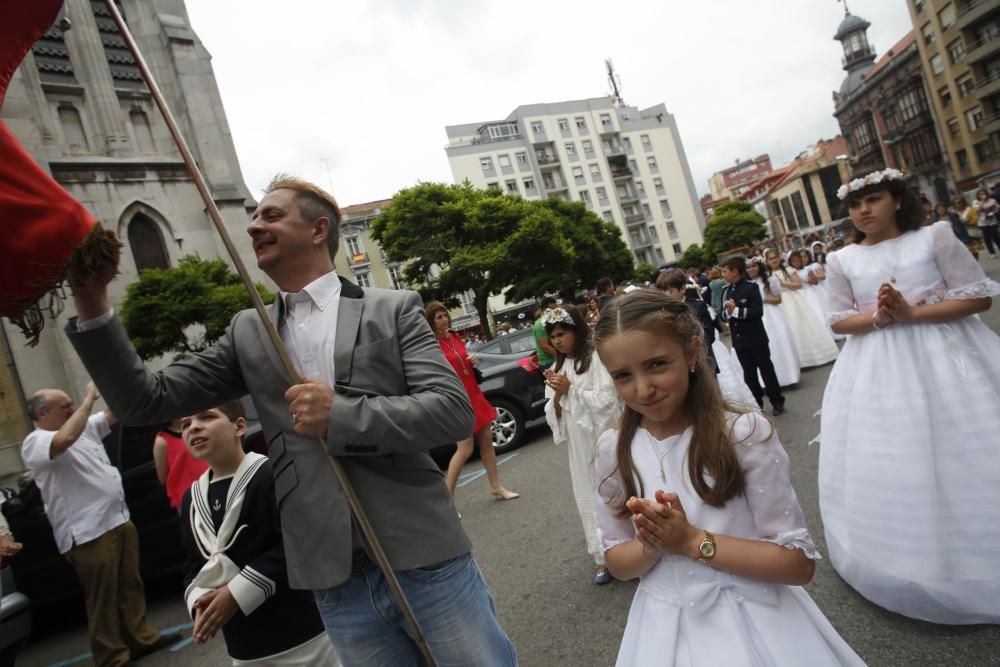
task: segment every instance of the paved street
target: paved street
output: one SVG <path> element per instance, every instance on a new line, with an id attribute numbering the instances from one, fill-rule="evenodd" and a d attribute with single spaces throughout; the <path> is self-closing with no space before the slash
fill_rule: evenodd
<path id="1" fill-rule="evenodd" d="M 516 644 L 523 666 L 605 666 L 613 664 L 635 585 L 618 581 L 600 588 L 591 582 L 594 566 L 585 550 L 584 539 L 572 498 L 565 450 L 553 444 L 544 423 L 531 428 L 529 445 L 502 459 L 501 476 L 505 485 L 523 496 L 511 502 L 495 501 L 490 494 L 478 460 L 466 466 L 466 483 L 456 494 L 464 524 L 475 545 L 475 554 L 493 590 L 502 623 Z M 872 666 L 937 665 L 1000 665 L 1000 626 L 946 627 L 914 621 L 886 612 L 864 600 L 839 579 L 825 559 L 807 589 L 839 632 Z M 778 419 L 779 430 L 792 461 L 793 482 L 817 543 L 824 548 L 817 501 L 816 474 L 819 446 L 807 444 L 819 431 L 818 409 L 830 366 L 804 373 L 800 385 L 787 393 L 789 411 Z M 68 665 L 88 663 L 85 629 L 75 628 L 28 648 L 17 664 L 28 666 Z M 144 660 L 142 665 L 226 665 L 220 638 L 203 648 L 184 644 Z M 182 625 L 188 620 L 179 598 L 152 603 L 150 618 L 159 628 Z M 1000 330 L 1000 304 L 984 317 L 994 330 Z M 1000 260 L 985 260 L 991 276 L 1000 279 Z"/>

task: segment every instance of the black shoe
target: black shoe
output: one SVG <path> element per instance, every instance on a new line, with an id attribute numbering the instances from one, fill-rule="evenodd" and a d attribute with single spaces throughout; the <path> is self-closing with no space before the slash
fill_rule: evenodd
<path id="1" fill-rule="evenodd" d="M 158 640 L 153 644 L 136 652 L 132 657 L 133 660 L 138 660 L 151 654 L 180 642 L 182 638 L 180 632 L 165 634 L 161 634 Z"/>
<path id="2" fill-rule="evenodd" d="M 775 406 L 774 406 L 773 410 L 773 414 L 774 416 L 778 416 L 784 413 L 785 412 L 785 408 L 783 404 Z"/>

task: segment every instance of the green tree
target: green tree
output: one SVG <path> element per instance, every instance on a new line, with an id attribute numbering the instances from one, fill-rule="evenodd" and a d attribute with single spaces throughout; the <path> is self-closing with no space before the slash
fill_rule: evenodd
<path id="1" fill-rule="evenodd" d="M 685 269 L 693 267 L 711 266 L 716 263 L 716 255 L 710 252 L 709 249 L 698 244 L 691 244 L 684 252 L 678 263 L 680 267 Z"/>
<path id="2" fill-rule="evenodd" d="M 654 281 L 657 273 L 657 268 L 650 264 L 646 263 L 639 263 L 635 268 L 632 277 L 633 282 L 641 285 L 647 281 Z"/>
<path id="3" fill-rule="evenodd" d="M 548 258 L 558 265 L 566 250 L 549 235 L 555 222 L 546 219 L 530 202 L 503 193 L 498 189 L 478 190 L 467 181 L 461 184 L 420 183 L 395 194 L 392 204 L 372 223 L 372 234 L 391 261 L 407 262 L 404 276 L 410 284 L 416 285 L 424 299 L 436 298 L 451 306 L 458 305 L 457 295 L 467 290 L 473 293 L 473 302 L 484 330 L 490 332 L 487 314 L 488 297 L 501 293 L 510 283 L 511 276 L 519 275 L 512 263 Z M 510 249 L 515 243 L 522 253 L 511 257 Z"/>
<path id="4" fill-rule="evenodd" d="M 120 311 L 122 321 L 139 355 L 144 359 L 151 359 L 170 352 L 183 356 L 205 349 L 216 341 L 224 332 L 232 317 L 241 310 L 252 307 L 251 300 L 237 274 L 231 271 L 223 259 L 203 260 L 193 254 L 180 259 L 178 266 L 166 269 L 150 269 L 140 272 L 138 280 L 128 286 Z M 271 303 L 275 297 L 262 284 L 256 285 L 265 303 Z M 189 329 L 193 324 L 205 327 L 202 335 L 192 336 Z"/>
<path id="5" fill-rule="evenodd" d="M 577 294 L 592 289 L 599 278 L 606 276 L 617 282 L 633 276 L 633 256 L 624 242 L 618 227 L 601 219 L 581 202 L 569 202 L 555 197 L 539 202 L 531 202 L 532 207 L 541 210 L 542 219 L 553 221 L 554 227 L 548 229 L 549 241 L 538 245 L 550 253 L 553 248 L 560 248 L 565 256 L 541 255 L 531 248 L 532 239 L 518 235 L 511 239 L 510 255 L 518 260 L 510 265 L 513 270 L 508 277 L 510 287 L 504 294 L 509 300 L 516 301 L 555 292 L 567 301 L 572 301 Z"/>
<path id="6" fill-rule="evenodd" d="M 765 219 L 751 207 L 751 203 L 740 201 L 731 201 L 719 206 L 707 224 L 704 231 L 704 246 L 714 256 L 720 255 L 733 248 L 749 245 L 766 237 L 767 231 Z"/>

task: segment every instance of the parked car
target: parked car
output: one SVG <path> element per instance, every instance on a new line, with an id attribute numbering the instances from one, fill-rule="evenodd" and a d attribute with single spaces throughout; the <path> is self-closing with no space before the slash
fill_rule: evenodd
<path id="1" fill-rule="evenodd" d="M 527 422 L 543 416 L 545 402 L 544 379 L 538 365 L 533 332 L 530 328 L 495 338 L 475 352 L 480 360 L 478 367 L 484 376 L 480 386 L 486 397 L 497 410 L 497 417 L 492 426 L 495 451 L 500 454 L 516 449 L 523 443 Z"/>
<path id="2" fill-rule="evenodd" d="M 0 667 L 13 667 L 16 657 L 26 643 L 31 631 L 31 611 L 29 601 L 26 595 L 17 589 L 12 567 L 8 558 L 0 557 L 0 593 L 2 597 L 0 601 Z"/>
<path id="3" fill-rule="evenodd" d="M 116 424 L 103 442 L 110 461 L 120 472 L 127 505 L 139 536 L 140 546 L 140 574 L 147 588 L 178 588 L 184 556 L 180 543 L 178 510 L 170 507 L 165 490 L 158 480 L 152 456 L 152 446 L 159 426 L 130 427 Z M 34 618 L 43 626 L 82 619 L 84 614 L 83 593 L 74 570 L 58 552 L 40 493 L 34 482 L 30 481 L 13 497 L 4 504 L 2 509 L 13 534 L 25 547 L 11 559 L 19 588 L 29 601 Z M 245 397 L 248 427 L 244 448 L 264 453 L 263 436 L 252 401 Z"/>

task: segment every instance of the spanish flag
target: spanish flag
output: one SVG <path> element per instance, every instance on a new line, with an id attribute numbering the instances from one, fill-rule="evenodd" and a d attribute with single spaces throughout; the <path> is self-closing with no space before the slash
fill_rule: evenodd
<path id="1" fill-rule="evenodd" d="M 31 344 L 37 344 L 46 312 L 54 316 L 61 310 L 63 299 L 61 287 L 67 278 L 71 284 L 107 266 L 120 252 L 121 245 L 112 232 L 104 230 L 91 214 L 56 182 L 28 153 L 5 124 L 0 120 L 0 302 L 0 314 L 19 326 Z M 15 71 L 33 44 L 57 20 L 63 0 L 17 0 L 0 5 L 0 107 Z"/>

